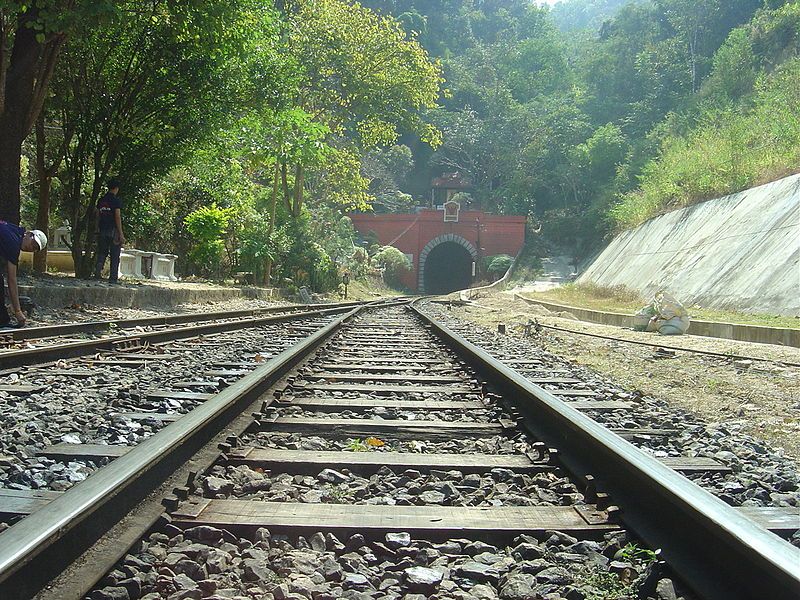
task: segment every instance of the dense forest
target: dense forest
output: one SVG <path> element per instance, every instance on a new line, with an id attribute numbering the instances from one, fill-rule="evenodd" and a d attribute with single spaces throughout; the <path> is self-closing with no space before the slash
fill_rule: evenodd
<path id="1" fill-rule="evenodd" d="M 800 113 L 798 46 L 800 3 L 776 1 L 661 0 L 628 2 L 609 0 L 564 0 L 548 11 L 523 0 L 506 2 L 399 0 L 366 4 L 395 15 L 443 65 L 448 93 L 430 118 L 442 131 L 443 145 L 435 151 L 415 152 L 417 181 L 425 182 L 433 171 L 454 170 L 467 174 L 476 187 L 474 194 L 486 209 L 530 215 L 543 224 L 543 234 L 569 251 L 585 253 L 617 228 L 635 225 L 664 210 L 730 192 L 795 171 L 800 163 L 798 128 Z"/>
<path id="2" fill-rule="evenodd" d="M 323 289 L 333 286 L 341 268 L 360 274 L 375 260 L 355 240 L 346 212 L 375 204 L 397 211 L 428 203 L 432 177 L 458 171 L 473 184 L 470 201 L 494 212 L 530 215 L 545 237 L 570 252 L 587 253 L 615 230 L 635 225 L 660 212 L 796 172 L 800 161 L 800 3 L 781 0 L 563 0 L 548 8 L 527 0 L 295 0 L 133 1 L 48 0 L 35 3 L 1 0 L 0 5 L 0 217 L 45 229 L 69 224 L 78 276 L 88 275 L 94 231 L 93 208 L 110 175 L 122 178 L 127 235 L 140 248 L 180 254 L 182 272 L 215 278 L 250 270 L 261 281 L 276 280 Z M 395 261 L 390 252 L 379 251 L 377 261 Z"/>

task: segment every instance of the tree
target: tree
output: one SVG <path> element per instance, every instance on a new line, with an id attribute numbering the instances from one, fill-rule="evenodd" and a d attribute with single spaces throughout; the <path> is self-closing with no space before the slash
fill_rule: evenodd
<path id="1" fill-rule="evenodd" d="M 60 209 L 72 228 L 72 252 L 77 276 L 88 276 L 91 266 L 91 241 L 94 227 L 94 208 L 109 175 L 116 173 L 124 180 L 123 192 L 129 209 L 138 191 L 188 157 L 193 145 L 214 132 L 235 108 L 238 92 L 235 86 L 241 75 L 241 59 L 237 58 L 243 36 L 250 34 L 248 14 L 210 9 L 205 11 L 158 0 L 150 5 L 150 11 L 127 14 L 113 27 L 97 29 L 69 43 L 55 74 L 53 108 L 58 113 L 57 120 L 70 143 L 64 146 L 64 168 L 58 173 L 64 190 Z M 227 32 L 231 22 L 243 24 L 232 34 Z"/>
<path id="2" fill-rule="evenodd" d="M 37 120 L 46 97 L 48 87 L 61 51 L 70 35 L 82 27 L 96 23 L 103 18 L 117 13 L 117 3 L 111 1 L 85 0 L 42 0 L 35 2 L 24 2 L 12 0 L 1 0 L 0 5 L 0 218 L 18 223 L 20 214 L 20 165 L 23 143 Z"/>
<path id="3" fill-rule="evenodd" d="M 347 138 L 361 150 L 392 143 L 397 139 L 399 129 L 417 135 L 434 146 L 439 142 L 439 132 L 424 120 L 422 111 L 435 105 L 443 81 L 439 65 L 429 60 L 427 54 L 416 41 L 408 39 L 398 22 L 394 18 L 382 17 L 363 7 L 340 0 L 299 0 L 286 15 L 289 22 L 287 39 L 288 51 L 297 58 L 301 76 L 296 90 L 295 103 L 329 129 L 333 138 Z M 297 216 L 303 204 L 304 183 L 307 165 L 300 159 L 294 162 L 294 188 L 291 201 L 292 213 Z M 287 178 L 288 163 L 281 165 L 285 191 L 288 191 Z"/>
<path id="4" fill-rule="evenodd" d="M 203 274 L 220 277 L 221 272 L 221 260 L 225 245 L 224 241 L 233 213 L 231 208 L 224 209 L 217 207 L 216 203 L 212 203 L 210 206 L 202 207 L 186 216 L 185 221 L 188 231 L 194 241 L 190 258 Z"/>

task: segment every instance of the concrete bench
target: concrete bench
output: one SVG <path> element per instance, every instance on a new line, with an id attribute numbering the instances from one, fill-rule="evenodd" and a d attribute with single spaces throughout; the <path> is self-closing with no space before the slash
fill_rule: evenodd
<path id="1" fill-rule="evenodd" d="M 125 249 L 121 255 L 119 275 L 139 279 L 146 278 L 167 281 L 178 281 L 174 273 L 176 255 L 144 251 L 133 249 Z"/>

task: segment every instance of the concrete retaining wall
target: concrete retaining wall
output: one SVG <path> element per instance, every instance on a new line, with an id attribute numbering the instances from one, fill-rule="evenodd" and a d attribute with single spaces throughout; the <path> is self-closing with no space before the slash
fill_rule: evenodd
<path id="1" fill-rule="evenodd" d="M 791 329 L 705 321 L 692 319 L 688 334 L 695 335 L 758 343 L 764 343 L 796 347 L 800 347 L 800 329 Z M 633 316 L 628 314 L 600 311 L 557 304 L 528 298 L 515 294 L 516 298 L 527 303 L 539 305 L 555 313 L 562 312 L 568 312 L 581 321 L 629 328 L 633 328 Z M 662 337 L 654 334 L 658 338 Z"/>
<path id="2" fill-rule="evenodd" d="M 74 304 L 122 307 L 127 308 L 166 308 L 188 303 L 198 303 L 219 302 L 243 298 L 268 300 L 280 298 L 280 290 L 275 289 L 242 287 L 220 288 L 191 284 L 185 284 L 174 286 L 140 285 L 132 286 L 121 286 L 89 285 L 85 286 L 67 285 L 61 286 L 40 284 L 42 285 L 19 285 L 19 294 L 30 296 L 37 305 L 52 308 L 64 308 Z"/>
<path id="3" fill-rule="evenodd" d="M 795 175 L 763 186 L 675 211 L 652 219 L 638 227 L 618 235 L 578 278 L 578 283 L 593 283 L 605 286 L 624 285 L 648 297 L 664 287 L 688 306 L 694 305 L 740 311 L 800 317 L 800 175 Z"/>

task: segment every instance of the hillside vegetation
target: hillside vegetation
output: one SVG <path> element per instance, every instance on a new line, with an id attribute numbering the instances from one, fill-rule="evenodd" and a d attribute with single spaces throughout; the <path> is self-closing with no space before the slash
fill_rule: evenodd
<path id="1" fill-rule="evenodd" d="M 458 197 L 463 204 L 498 213 L 527 215 L 539 249 L 547 238 L 580 260 L 614 232 L 671 209 L 796 172 L 800 163 L 800 2 L 782 0 L 562 0 L 549 9 L 529 0 L 211 0 L 199 3 L 192 0 L 76 0 L 72 2 L 6 2 L 0 16 L 3 28 L 0 79 L 20 82 L 0 89 L 0 219 L 48 230 L 69 225 L 77 276 L 89 275 L 96 245 L 94 209 L 110 177 L 121 178 L 127 246 L 179 255 L 180 274 L 224 279 L 243 273 L 256 282 L 334 290 L 345 270 L 356 278 L 381 268 L 380 245 L 358 238 L 346 213 L 352 210 L 410 211 L 431 203 L 431 180 L 456 171 L 472 186 Z M 37 253 L 36 269 L 45 269 L 44 253 Z"/>
<path id="2" fill-rule="evenodd" d="M 713 197 L 732 193 L 797 172 L 800 165 L 800 59 L 797 54 L 800 37 L 800 4 L 792 4 L 773 12 L 762 13 L 747 26 L 734 30 L 714 57 L 714 69 L 700 93 L 699 105 L 690 115 L 690 125 L 669 131 L 662 141 L 659 156 L 644 167 L 639 190 L 628 193 L 610 212 L 620 227 L 632 227 L 661 212 Z"/>
<path id="3" fill-rule="evenodd" d="M 448 93 L 430 117 L 442 132 L 442 146 L 435 151 L 413 146 L 415 166 L 403 184 L 411 195 L 422 195 L 432 175 L 455 170 L 471 178 L 474 198 L 493 211 L 530 214 L 545 236 L 583 256 L 615 230 L 636 225 L 657 214 L 696 201 L 724 195 L 798 170 L 798 2 L 775 0 L 639 0 L 562 0 L 549 9 L 535 7 L 523 0 L 492 3 L 469 1 L 393 0 L 367 3 L 376 10 L 392 12 L 428 51 L 442 60 Z"/>

